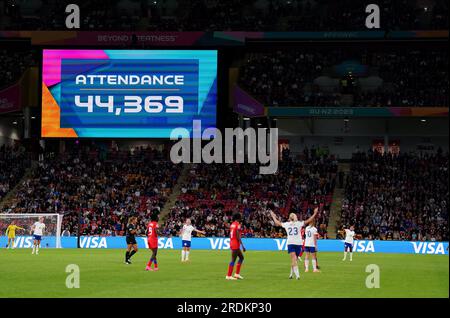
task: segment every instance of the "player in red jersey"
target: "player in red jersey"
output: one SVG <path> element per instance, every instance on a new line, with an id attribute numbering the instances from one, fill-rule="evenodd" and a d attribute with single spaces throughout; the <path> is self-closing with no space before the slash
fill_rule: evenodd
<path id="1" fill-rule="evenodd" d="M 233 222 L 230 227 L 230 246 L 232 258 L 228 268 L 228 272 L 226 278 L 227 280 L 231 280 L 244 279 L 240 274 L 241 267 L 244 260 L 244 256 L 242 252 L 246 252 L 246 250 L 242 242 L 240 233 L 241 227 L 240 220 L 241 222 L 241 216 L 239 213 L 235 213 L 232 218 Z M 236 269 L 235 275 L 233 277 L 232 275 L 235 263 L 237 258 L 239 258 Z M 242 246 L 242 251 L 241 251 L 240 247 Z"/>
<path id="2" fill-rule="evenodd" d="M 159 218 L 157 214 L 153 214 L 151 217 L 151 222 L 149 223 L 147 228 L 148 244 L 149 249 L 151 249 L 152 253 L 152 255 L 145 269 L 147 271 L 157 271 L 158 269 L 157 255 L 158 247 L 158 239 L 157 232 L 159 227 L 158 222 Z M 152 263 L 154 266 L 153 270 L 152 268 Z"/>

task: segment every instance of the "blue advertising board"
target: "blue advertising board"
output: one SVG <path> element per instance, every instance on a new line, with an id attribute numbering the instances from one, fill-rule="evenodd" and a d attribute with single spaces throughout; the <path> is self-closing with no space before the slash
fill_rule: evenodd
<path id="1" fill-rule="evenodd" d="M 375 253 L 395 253 L 418 254 L 431 254 L 448 255 L 448 242 L 396 241 L 364 240 L 355 241 L 354 248 L 354 252 Z M 80 238 L 80 248 L 103 249 L 126 248 L 125 237 L 110 237 L 84 236 Z M 243 242 L 247 250 L 266 251 L 287 251 L 286 239 L 258 238 L 244 238 Z M 227 250 L 230 246 L 229 238 L 224 238 L 212 237 L 210 238 L 193 238 L 192 243 L 192 249 L 205 250 Z M 330 240 L 318 240 L 318 250 L 322 252 L 342 252 L 344 245 L 343 240 Z M 159 237 L 159 248 L 164 249 L 182 249 L 182 243 L 180 237 Z M 16 238 L 15 246 L 18 248 L 31 248 L 33 240 L 31 236 L 20 236 Z M 77 248 L 77 237 L 62 237 L 61 242 L 62 248 Z M 43 237 L 40 247 L 47 248 L 52 248 L 56 246 L 56 241 L 55 237 Z M 137 240 L 139 248 L 148 248 L 146 237 L 138 237 Z M 0 236 L 0 246 L 6 246 L 7 240 L 6 236 Z"/>

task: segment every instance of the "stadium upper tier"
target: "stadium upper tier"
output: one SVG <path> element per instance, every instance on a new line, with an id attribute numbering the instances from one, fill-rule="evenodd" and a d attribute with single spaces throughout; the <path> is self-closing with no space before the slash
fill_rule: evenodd
<path id="1" fill-rule="evenodd" d="M 30 162 L 29 157 L 22 147 L 18 146 L 10 146 L 3 144 L 0 148 L 0 202 L 5 196 L 17 183 L 23 176 L 26 171 L 30 166 Z"/>
<path id="2" fill-rule="evenodd" d="M 190 31 L 349 31 L 366 30 L 365 23 L 366 16 L 365 7 L 368 3 L 349 0 L 335 1 L 313 0 L 290 1 L 282 0 L 233 0 L 223 1 L 199 0 L 179 1 L 175 0 L 153 1 L 139 1 L 135 0 L 117 1 L 94 0 L 80 3 L 81 17 L 81 30 L 118 30 Z M 381 24 L 383 29 L 398 30 L 437 30 L 448 29 L 448 2 L 444 0 L 434 0 L 425 2 L 410 0 L 394 1 L 382 0 L 377 2 L 381 12 Z M 65 7 L 72 2 L 67 0 L 50 2 L 34 0 L 35 1 L 6 1 L 5 7 L 0 7 L 0 30 L 65 30 Z"/>
<path id="3" fill-rule="evenodd" d="M 0 90 L 13 84 L 18 80 L 25 71 L 25 70 L 31 66 L 36 66 L 38 62 L 38 54 L 36 50 L 21 50 L 12 52 L 6 49 L 0 49 Z"/>
<path id="4" fill-rule="evenodd" d="M 239 85 L 266 106 L 299 106 L 322 107 L 343 106 L 366 107 L 441 107 L 449 105 L 448 96 L 449 81 L 447 72 L 448 66 L 448 51 L 435 48 L 394 48 L 373 50 L 341 48 L 329 50 L 307 48 L 303 49 L 282 49 L 275 51 L 248 54 L 239 72 Z"/>
<path id="5" fill-rule="evenodd" d="M 449 81 L 447 72 L 448 66 L 448 48 L 418 46 L 414 48 L 358 49 L 345 47 L 328 50 L 318 47 L 313 49 L 309 47 L 288 49 L 284 48 L 279 50 L 246 54 L 239 70 L 238 85 L 254 97 L 265 106 L 275 107 L 279 106 L 308 107 L 449 107 Z M 38 49 L 25 49 L 10 51 L 4 48 L 0 53 L 0 89 L 13 85 L 30 66 L 39 66 Z M 169 78 L 175 84 L 181 79 Z M 95 78 L 96 83 L 107 78 Z M 85 79 L 89 84 L 91 79 Z"/>

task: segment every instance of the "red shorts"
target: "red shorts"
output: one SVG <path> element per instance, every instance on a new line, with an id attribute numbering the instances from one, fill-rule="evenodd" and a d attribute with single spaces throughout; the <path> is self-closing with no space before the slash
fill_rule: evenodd
<path id="1" fill-rule="evenodd" d="M 153 249 L 158 248 L 158 240 L 156 239 L 148 239 L 148 245 L 149 249 Z"/>
<path id="2" fill-rule="evenodd" d="M 238 242 L 231 242 L 230 245 L 230 249 L 233 250 L 239 250 L 240 248 L 240 243 Z"/>

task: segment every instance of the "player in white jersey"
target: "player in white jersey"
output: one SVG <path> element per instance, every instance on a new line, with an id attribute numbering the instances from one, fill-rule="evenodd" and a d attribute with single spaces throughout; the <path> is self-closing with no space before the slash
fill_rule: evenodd
<path id="1" fill-rule="evenodd" d="M 297 281 L 300 277 L 298 266 L 298 257 L 301 251 L 303 240 L 301 234 L 301 230 L 304 225 L 307 225 L 313 221 L 316 216 L 318 212 L 318 208 L 315 208 L 312 216 L 305 221 L 298 221 L 297 215 L 294 213 L 289 214 L 289 221 L 282 223 L 278 220 L 274 212 L 270 212 L 275 225 L 283 227 L 287 233 L 287 241 L 288 253 L 291 259 L 291 269 L 289 279 L 293 279 L 293 274 L 295 274 Z"/>
<path id="2" fill-rule="evenodd" d="M 40 244 L 44 231 L 45 227 L 46 227 L 44 223 L 44 217 L 40 217 L 38 222 L 36 222 L 32 225 L 31 230 L 32 235 L 33 233 L 33 243 L 32 254 L 36 253 L 36 255 L 39 254 L 39 248 Z"/>
<path id="3" fill-rule="evenodd" d="M 205 232 L 197 229 L 193 226 L 191 224 L 191 219 L 187 218 L 180 233 L 182 240 L 182 257 L 181 262 L 185 262 L 189 261 L 190 247 L 191 247 L 192 233 L 194 231 L 198 233 L 205 234 L 207 233 Z"/>
<path id="4" fill-rule="evenodd" d="M 316 251 L 317 247 L 317 238 L 319 235 L 317 229 L 314 225 L 314 220 L 306 227 L 305 232 L 305 254 L 306 252 L 305 259 L 305 272 L 309 272 L 309 260 L 311 255 L 312 257 L 313 272 L 319 272 L 317 265 Z"/>
<path id="5" fill-rule="evenodd" d="M 345 233 L 344 248 L 344 256 L 343 261 L 345 261 L 347 256 L 347 252 L 350 252 L 350 261 L 352 261 L 354 239 L 356 236 L 354 229 L 354 228 L 353 224 L 349 229 L 345 229 L 342 231 L 341 232 L 342 234 Z"/>

